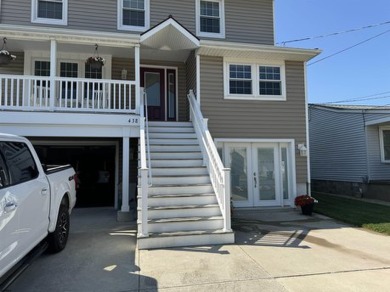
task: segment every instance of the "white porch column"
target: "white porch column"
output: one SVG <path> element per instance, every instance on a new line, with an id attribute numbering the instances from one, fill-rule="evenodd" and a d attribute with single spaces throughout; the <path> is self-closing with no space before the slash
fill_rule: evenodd
<path id="1" fill-rule="evenodd" d="M 124 135 L 123 138 L 123 145 L 122 172 L 122 202 L 121 209 L 117 214 L 117 220 L 120 221 L 130 221 L 133 219 L 131 213 L 130 214 L 129 201 L 129 156 L 130 158 L 129 152 L 130 140 L 129 136 Z"/>
<path id="2" fill-rule="evenodd" d="M 138 45 L 137 44 L 134 48 L 135 52 L 134 54 L 135 72 L 135 90 L 136 104 L 136 108 L 138 111 L 139 114 L 140 108 L 140 97 L 141 99 L 140 92 L 140 46 Z"/>
<path id="3" fill-rule="evenodd" d="M 55 107 L 55 102 L 56 94 L 55 96 L 56 90 L 56 86 L 55 81 L 57 66 L 57 41 L 53 38 L 51 38 L 50 43 L 50 107 L 53 108 Z"/>

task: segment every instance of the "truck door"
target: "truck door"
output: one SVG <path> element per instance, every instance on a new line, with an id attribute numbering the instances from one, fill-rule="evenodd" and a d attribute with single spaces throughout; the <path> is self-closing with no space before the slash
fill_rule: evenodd
<path id="1" fill-rule="evenodd" d="M 21 142 L 0 142 L 0 148 L 9 171 L 10 181 L 8 196 L 15 202 L 13 211 L 15 218 L 12 219 L 19 222 L 13 226 L 12 235 L 13 240 L 12 245 L 16 242 L 18 243 L 14 248 L 15 254 L 10 255 L 11 259 L 18 260 L 34 247 L 37 243 L 45 237 L 47 233 L 48 223 L 50 196 L 50 191 L 48 182 L 44 173 L 40 173 L 33 157 L 27 145 Z M 15 231 L 15 225 L 18 225 Z"/>
<path id="2" fill-rule="evenodd" d="M 0 148 L 0 277 L 8 268 L 8 267 L 13 265 L 13 261 L 16 256 L 17 238 L 16 236 L 18 228 L 18 221 L 16 209 L 17 206 L 16 199 L 10 190 L 10 179 L 9 170 L 6 165 L 4 157 L 2 154 Z"/>

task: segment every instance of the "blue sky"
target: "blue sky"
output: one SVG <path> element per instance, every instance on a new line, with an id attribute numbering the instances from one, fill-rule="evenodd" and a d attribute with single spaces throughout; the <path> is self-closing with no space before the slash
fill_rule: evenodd
<path id="1" fill-rule="evenodd" d="M 308 41 L 296 42 L 285 44 L 289 47 L 308 48 L 318 48 L 324 51 L 320 55 L 308 63 L 313 62 L 385 32 L 389 32 L 347 51 L 307 67 L 308 95 L 310 103 L 322 103 L 354 99 L 361 99 L 353 102 L 343 102 L 342 104 L 390 105 L 390 23 L 384 25 L 329 37 L 313 39 Z M 276 42 L 280 42 L 335 33 L 390 21 L 390 0 L 275 0 L 275 28 Z M 371 98 L 365 101 L 361 97 Z"/>

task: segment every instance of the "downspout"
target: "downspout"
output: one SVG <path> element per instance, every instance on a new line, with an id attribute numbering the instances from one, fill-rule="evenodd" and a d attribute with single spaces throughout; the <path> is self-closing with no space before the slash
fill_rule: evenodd
<path id="1" fill-rule="evenodd" d="M 307 180 L 306 184 L 307 194 L 311 196 L 311 181 L 310 160 L 310 151 L 309 132 L 309 128 L 308 107 L 308 101 L 307 80 L 307 62 L 304 62 L 304 72 L 305 92 L 305 113 L 306 133 L 306 139 L 307 157 L 306 155 L 307 161 Z"/>
<path id="2" fill-rule="evenodd" d="M 368 147 L 368 136 L 366 123 L 365 116 L 365 111 L 364 109 L 362 110 L 363 124 L 365 136 L 365 144 L 366 160 L 366 164 L 367 176 L 362 178 L 363 184 L 367 185 L 366 186 L 369 184 L 371 175 L 370 172 L 369 154 Z M 360 192 L 362 197 L 364 196 L 365 190 L 361 190 Z"/>

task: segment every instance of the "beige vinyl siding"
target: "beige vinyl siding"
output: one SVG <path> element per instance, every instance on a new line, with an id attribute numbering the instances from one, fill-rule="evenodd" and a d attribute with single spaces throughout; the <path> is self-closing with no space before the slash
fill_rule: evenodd
<path id="1" fill-rule="evenodd" d="M 301 143 L 306 143 L 305 102 L 304 71 L 303 63 L 299 62 L 286 62 L 286 75 L 287 97 L 287 101 L 274 101 L 232 100 L 224 99 L 223 86 L 223 59 L 219 57 L 209 57 L 201 56 L 201 78 L 200 82 L 201 90 L 201 106 L 202 112 L 205 118 L 209 118 L 209 127 L 213 138 L 262 139 L 294 139 L 296 144 Z M 306 158 L 296 155 L 297 180 L 300 184 L 306 182 L 307 174 Z"/>
<path id="2" fill-rule="evenodd" d="M 2 0 L 1 23 L 6 24 L 36 26 L 44 26 L 64 28 L 75 30 L 87 30 L 96 31 L 132 33 L 128 31 L 117 31 L 117 0 L 100 0 L 96 1 L 88 0 L 68 0 L 68 25 L 50 25 L 31 23 L 31 0 Z M 274 38 L 273 25 L 273 7 L 272 0 L 247 0 L 243 1 L 225 0 L 225 41 L 264 44 L 273 45 Z M 150 27 L 154 26 L 167 18 L 171 15 L 188 30 L 196 35 L 196 23 L 195 0 L 150 0 Z"/>
<path id="3" fill-rule="evenodd" d="M 233 0 L 225 0 L 225 21 L 226 39 L 227 41 L 273 45 L 274 45 L 273 11 L 273 0 L 263 0 L 261 1 L 255 0 L 237 1 Z"/>
<path id="4" fill-rule="evenodd" d="M 170 15 L 187 29 L 195 34 L 195 0 L 179 0 L 181 1 L 173 0 L 163 0 L 165 1 L 157 0 L 150 0 L 151 10 L 151 16 L 150 14 L 151 22 L 151 27 L 152 27 L 169 17 Z"/>

